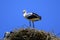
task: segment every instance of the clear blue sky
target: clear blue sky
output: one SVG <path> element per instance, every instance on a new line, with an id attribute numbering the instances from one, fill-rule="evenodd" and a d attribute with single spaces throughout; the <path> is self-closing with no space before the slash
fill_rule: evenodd
<path id="1" fill-rule="evenodd" d="M 10 31 L 14 29 L 15 28 L 21 28 L 23 24 L 24 26 L 24 24 L 28 25 L 28 20 L 26 20 L 23 16 L 22 10 L 26 9 L 28 12 L 36 12 L 37 14 L 42 16 L 42 20 L 37 22 L 35 22 L 35 28 L 41 30 L 50 31 L 51 33 L 52 29 L 55 33 L 56 34 L 60 33 L 60 1 L 58 0 L 0 0 L 0 37 L 3 37 L 3 35 L 6 31 Z"/>

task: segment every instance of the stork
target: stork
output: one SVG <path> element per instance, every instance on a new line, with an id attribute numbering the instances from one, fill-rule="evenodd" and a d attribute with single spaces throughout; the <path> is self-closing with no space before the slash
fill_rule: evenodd
<path id="1" fill-rule="evenodd" d="M 4 35 L 4 37 L 8 38 L 10 36 L 10 32 L 6 32 Z"/>
<path id="2" fill-rule="evenodd" d="M 33 25 L 33 29 L 34 27 L 34 22 L 37 21 L 41 20 L 41 16 L 40 16 L 37 14 L 33 12 L 29 13 L 28 14 L 26 10 L 23 10 L 23 16 L 27 19 L 29 20 L 29 24 L 31 27 L 31 21 Z"/>
<path id="3" fill-rule="evenodd" d="M 15 33 L 11 31 L 9 32 L 5 32 L 4 37 L 5 38 L 6 37 L 7 38 L 11 35 L 9 34 Z"/>

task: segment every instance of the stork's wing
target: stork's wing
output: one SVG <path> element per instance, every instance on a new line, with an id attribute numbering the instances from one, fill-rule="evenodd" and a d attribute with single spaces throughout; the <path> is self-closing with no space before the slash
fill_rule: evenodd
<path id="1" fill-rule="evenodd" d="M 37 21 L 35 20 L 41 20 L 41 16 L 38 15 L 34 13 L 32 15 L 28 16 L 28 20 L 29 19 Z"/>
<path id="2" fill-rule="evenodd" d="M 34 17 L 35 16 L 41 20 L 41 16 L 37 15 L 39 14 L 33 13 Z"/>

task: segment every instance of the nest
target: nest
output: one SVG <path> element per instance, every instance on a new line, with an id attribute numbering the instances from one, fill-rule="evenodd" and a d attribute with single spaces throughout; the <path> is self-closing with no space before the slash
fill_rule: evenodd
<path id="1" fill-rule="evenodd" d="M 49 33 L 44 32 L 46 31 L 39 31 L 34 29 L 30 29 L 26 28 L 28 29 L 20 29 L 16 31 L 13 31 L 13 34 L 12 32 L 8 38 L 8 40 L 60 40 L 54 37 L 51 37 L 53 36 Z M 7 38 L 6 37 L 6 39 L 7 39 Z"/>

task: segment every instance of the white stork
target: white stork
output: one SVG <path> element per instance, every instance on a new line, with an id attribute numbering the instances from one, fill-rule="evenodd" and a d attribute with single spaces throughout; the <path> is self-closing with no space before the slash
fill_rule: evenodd
<path id="1" fill-rule="evenodd" d="M 5 32 L 4 37 L 5 38 L 6 37 L 7 39 L 10 35 L 10 34 L 14 33 L 11 31 L 9 32 Z"/>
<path id="2" fill-rule="evenodd" d="M 4 37 L 8 38 L 10 36 L 10 32 L 6 32 L 4 35 Z"/>
<path id="3" fill-rule="evenodd" d="M 26 19 L 30 20 L 29 21 L 31 27 L 31 21 L 33 25 L 33 29 L 34 27 L 34 21 L 38 21 L 41 20 L 41 16 L 40 16 L 37 14 L 33 12 L 29 13 L 26 12 L 26 10 L 23 10 L 23 15 Z"/>

